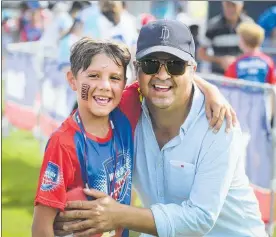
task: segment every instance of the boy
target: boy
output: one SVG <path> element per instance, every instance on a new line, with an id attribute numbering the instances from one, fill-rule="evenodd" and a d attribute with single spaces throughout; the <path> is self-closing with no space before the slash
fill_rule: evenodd
<path id="1" fill-rule="evenodd" d="M 225 77 L 237 78 L 246 80 L 251 81 L 274 84 L 276 83 L 274 72 L 274 63 L 272 59 L 267 55 L 261 52 L 260 46 L 262 45 L 264 38 L 264 30 L 258 25 L 254 23 L 250 22 L 245 22 L 238 25 L 237 32 L 240 38 L 239 45 L 244 54 L 235 60 L 228 68 L 225 73 Z"/>
<path id="2" fill-rule="evenodd" d="M 77 93 L 78 110 L 72 113 L 52 135 L 48 141 L 40 174 L 39 183 L 35 200 L 34 217 L 32 231 L 33 237 L 54 237 L 53 224 L 57 211 L 64 210 L 68 192 L 80 187 L 80 192 L 74 194 L 80 197 L 83 187 L 92 187 L 102 191 L 113 197 L 116 201 L 126 204 L 130 204 L 131 196 L 131 185 L 133 150 L 132 128 L 129 119 L 117 107 L 120 101 L 126 81 L 126 68 L 130 59 L 130 54 L 127 48 L 111 42 L 94 41 L 88 38 L 84 38 L 75 44 L 72 50 L 70 59 L 71 69 L 67 74 L 67 80 L 70 86 Z M 116 236 L 128 236 L 128 230 L 116 230 Z M 115 236 L 115 230 L 110 233 L 104 233 L 111 236 Z"/>

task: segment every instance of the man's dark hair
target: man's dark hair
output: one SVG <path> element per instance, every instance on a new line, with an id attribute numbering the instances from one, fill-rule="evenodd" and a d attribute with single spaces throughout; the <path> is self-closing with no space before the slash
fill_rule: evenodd
<path id="1" fill-rule="evenodd" d="M 118 66 L 122 66 L 124 70 L 124 76 L 126 80 L 126 73 L 127 65 L 129 64 L 131 56 L 129 50 L 125 45 L 116 43 L 111 41 L 106 41 L 94 40 L 88 37 L 84 37 L 73 45 L 71 49 L 71 53 L 70 60 L 72 73 L 76 77 L 79 70 L 85 71 L 89 66 L 94 56 L 101 54 L 105 54 L 115 62 Z"/>

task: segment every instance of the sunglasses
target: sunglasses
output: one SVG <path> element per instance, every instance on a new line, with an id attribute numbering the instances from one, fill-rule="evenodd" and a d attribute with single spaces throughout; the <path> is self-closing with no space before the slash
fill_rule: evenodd
<path id="1" fill-rule="evenodd" d="M 160 70 L 163 64 L 164 65 L 166 70 L 169 75 L 174 76 L 183 75 L 185 72 L 186 66 L 192 66 L 191 64 L 189 65 L 187 61 L 177 60 L 165 60 L 149 59 L 145 59 L 140 61 L 139 62 L 138 60 L 137 65 L 140 66 L 143 72 L 148 75 L 152 75 L 157 74 Z"/>

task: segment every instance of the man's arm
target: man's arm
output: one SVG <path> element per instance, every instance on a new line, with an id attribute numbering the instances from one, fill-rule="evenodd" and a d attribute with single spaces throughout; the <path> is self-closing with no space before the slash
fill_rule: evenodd
<path id="1" fill-rule="evenodd" d="M 209 48 L 205 47 L 202 46 L 198 48 L 197 56 L 200 60 L 213 63 L 220 64 L 221 60 L 221 57 L 216 56 L 212 55 L 210 55 L 207 53 L 207 49 Z"/>
<path id="2" fill-rule="evenodd" d="M 157 236 L 157 231 L 153 215 L 151 210 L 150 209 L 134 207 L 126 205 L 120 205 L 120 206 L 117 211 L 118 215 L 118 219 L 120 220 L 119 224 L 122 228 L 126 228 L 137 232 L 150 234 L 151 235 Z"/>
<path id="3" fill-rule="evenodd" d="M 150 209 L 137 208 L 120 204 L 107 195 L 96 190 L 91 190 L 85 191 L 87 195 L 95 197 L 96 201 L 69 202 L 67 207 L 78 210 L 68 210 L 63 213 L 63 217 L 70 218 L 81 218 L 86 219 L 75 224 L 67 225 L 67 229 L 72 231 L 85 230 L 74 234 L 75 236 L 82 237 L 119 228 L 125 228 L 162 237 L 187 236 L 202 236 L 209 232 L 213 227 L 220 213 L 230 187 L 239 159 L 239 144 L 241 144 L 241 133 L 239 128 L 235 128 L 231 133 L 227 134 L 222 131 L 216 134 L 208 131 L 206 138 L 203 142 L 193 186 L 188 200 L 183 201 L 180 205 L 172 203 L 170 204 L 163 204 L 159 203 L 152 205 Z"/>
<path id="4" fill-rule="evenodd" d="M 34 209 L 34 214 L 32 228 L 32 237 L 54 237 L 53 225 L 55 217 L 57 213 L 57 209 L 38 204 Z"/>

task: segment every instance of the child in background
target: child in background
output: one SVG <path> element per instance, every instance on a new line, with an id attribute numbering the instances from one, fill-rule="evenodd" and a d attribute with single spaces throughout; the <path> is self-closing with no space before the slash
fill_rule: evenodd
<path id="1" fill-rule="evenodd" d="M 84 187 L 93 188 L 106 193 L 119 202 L 130 205 L 131 198 L 133 147 L 132 126 L 127 116 L 118 108 L 126 81 L 126 68 L 130 60 L 130 54 L 127 48 L 111 42 L 94 41 L 88 38 L 83 38 L 74 45 L 70 57 L 71 69 L 67 74 L 67 79 L 70 86 L 76 92 L 78 105 L 78 109 L 72 113 L 52 135 L 49 140 L 45 151 L 43 163 L 40 173 L 39 182 L 35 199 L 34 216 L 32 230 L 32 237 L 54 237 L 53 223 L 57 213 L 64 210 L 68 198 L 67 194 L 79 188 L 81 193 L 76 193 L 81 197 Z M 96 236 L 128 236 L 128 230 L 117 230 L 101 234 Z"/>
<path id="2" fill-rule="evenodd" d="M 252 22 L 245 22 L 238 25 L 237 32 L 240 38 L 239 46 L 244 54 L 237 58 L 228 68 L 225 73 L 226 77 L 236 78 L 257 82 L 275 84 L 276 80 L 274 72 L 274 63 L 272 58 L 262 52 L 260 48 L 263 42 L 265 33 L 263 28 L 256 24 Z"/>

